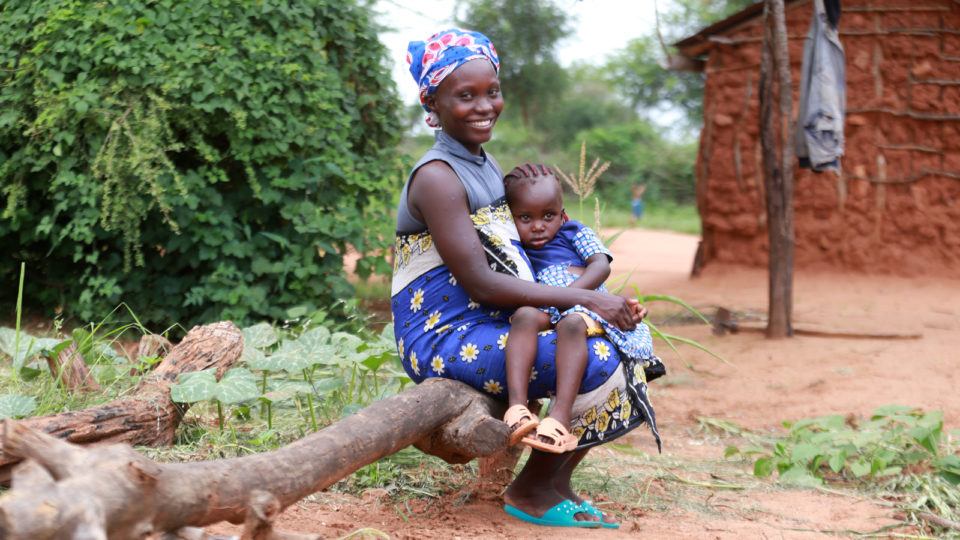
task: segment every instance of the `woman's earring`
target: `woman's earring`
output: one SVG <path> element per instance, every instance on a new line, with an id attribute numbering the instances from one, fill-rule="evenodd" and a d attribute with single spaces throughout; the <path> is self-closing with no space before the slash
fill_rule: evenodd
<path id="1" fill-rule="evenodd" d="M 441 128 L 440 123 L 438 115 L 435 112 L 431 111 L 426 115 L 425 121 L 428 126 L 432 128 Z"/>

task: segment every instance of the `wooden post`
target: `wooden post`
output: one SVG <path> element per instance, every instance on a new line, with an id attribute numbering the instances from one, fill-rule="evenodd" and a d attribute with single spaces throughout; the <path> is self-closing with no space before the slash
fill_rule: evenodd
<path id="1" fill-rule="evenodd" d="M 792 90 L 784 4 L 784 0 L 765 0 L 764 13 L 764 33 L 761 62 L 760 91 L 760 127 L 766 192 L 768 237 L 769 241 L 769 303 L 767 335 L 771 338 L 792 336 L 792 290 L 794 239 L 793 210 L 793 175 L 794 147 L 792 143 Z M 779 111 L 774 111 L 775 100 L 779 105 Z"/>

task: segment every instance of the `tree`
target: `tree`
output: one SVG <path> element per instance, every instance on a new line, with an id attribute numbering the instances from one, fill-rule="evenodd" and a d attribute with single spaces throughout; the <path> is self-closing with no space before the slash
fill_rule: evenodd
<path id="1" fill-rule="evenodd" d="M 697 125 L 702 121 L 703 76 L 699 73 L 669 71 L 663 65 L 665 61 L 662 48 L 654 36 L 647 36 L 630 41 L 622 51 L 616 54 L 608 61 L 606 71 L 612 84 L 621 90 L 631 106 L 638 110 L 647 110 L 660 108 L 668 104 L 682 109 L 691 125 Z"/>
<path id="2" fill-rule="evenodd" d="M 610 82 L 618 87 L 634 107 L 641 111 L 669 106 L 677 107 L 683 111 L 690 126 L 697 126 L 702 123 L 703 77 L 700 73 L 670 71 L 666 69 L 669 45 L 702 29 L 752 4 L 756 0 L 673 0 L 669 9 L 664 12 L 656 33 L 630 41 L 623 51 L 613 56 L 606 66 Z"/>
<path id="3" fill-rule="evenodd" d="M 764 27 L 760 80 L 760 127 L 768 221 L 769 255 L 768 267 L 769 287 L 768 321 L 767 336 L 771 338 L 792 337 L 792 299 L 794 240 L 793 199 L 793 168 L 794 156 L 791 79 L 784 0 L 765 0 L 763 17 Z"/>
<path id="4" fill-rule="evenodd" d="M 524 125 L 530 127 L 539 115 L 547 110 L 548 106 L 562 95 L 566 85 L 566 74 L 556 61 L 555 50 L 557 43 L 571 33 L 567 14 L 548 0 L 466 0 L 462 5 L 458 5 L 456 19 L 458 24 L 483 32 L 492 40 L 500 55 L 501 62 L 500 79 L 507 102 L 518 107 Z M 459 15 L 462 8 L 465 12 Z"/>
<path id="5" fill-rule="evenodd" d="M 566 69 L 569 83 L 562 97 L 552 103 L 550 108 L 538 116 L 537 122 L 543 131 L 547 142 L 555 147 L 564 148 L 575 146 L 579 148 L 579 133 L 595 128 L 631 122 L 638 117 L 634 108 L 625 102 L 614 86 L 605 80 L 602 68 L 598 66 L 578 64 Z"/>

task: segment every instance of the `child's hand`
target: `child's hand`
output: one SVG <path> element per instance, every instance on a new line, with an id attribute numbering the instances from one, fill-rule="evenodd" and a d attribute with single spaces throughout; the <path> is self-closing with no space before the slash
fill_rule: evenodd
<path id="1" fill-rule="evenodd" d="M 648 311 L 637 299 L 633 298 L 627 298 L 627 302 L 633 312 L 635 322 L 640 323 L 648 315 Z"/>

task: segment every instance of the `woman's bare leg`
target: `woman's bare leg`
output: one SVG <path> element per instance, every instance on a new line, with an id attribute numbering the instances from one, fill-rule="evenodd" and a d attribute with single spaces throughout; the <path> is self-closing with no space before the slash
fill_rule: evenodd
<path id="1" fill-rule="evenodd" d="M 511 318 L 511 325 L 505 350 L 508 394 L 509 405 L 526 405 L 528 401 L 528 388 L 530 381 L 531 371 L 537 357 L 537 337 L 539 332 L 550 327 L 550 316 L 534 307 L 520 307 Z"/>

